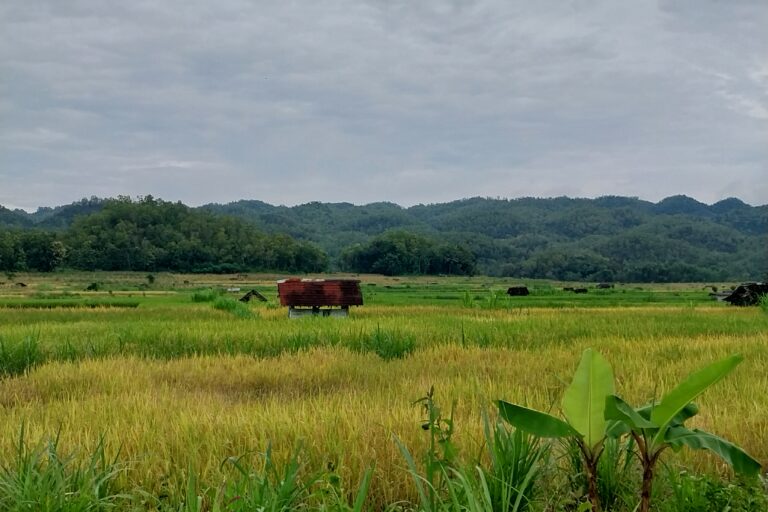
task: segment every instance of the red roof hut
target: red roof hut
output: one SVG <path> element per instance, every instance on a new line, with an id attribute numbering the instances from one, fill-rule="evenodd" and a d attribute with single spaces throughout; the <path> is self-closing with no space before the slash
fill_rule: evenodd
<path id="1" fill-rule="evenodd" d="M 323 279 L 303 279 L 294 278 L 278 281 L 278 292 L 281 305 L 289 307 L 289 317 L 296 317 L 308 315 L 339 316 L 347 316 L 349 306 L 356 306 L 363 305 L 363 299 L 358 280 L 342 279 L 327 280 Z"/>

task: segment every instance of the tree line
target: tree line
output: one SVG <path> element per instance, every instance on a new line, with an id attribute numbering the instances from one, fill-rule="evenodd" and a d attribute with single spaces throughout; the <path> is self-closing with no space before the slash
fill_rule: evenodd
<path id="1" fill-rule="evenodd" d="M 390 274 L 480 274 L 580 281 L 671 282 L 759 280 L 768 277 L 768 206 L 754 207 L 732 198 L 708 206 L 681 195 L 655 203 L 628 197 L 523 199 L 510 200 L 481 198 L 405 208 L 388 202 L 359 206 L 346 203 L 309 203 L 293 207 L 275 206 L 255 200 L 192 208 L 147 197 L 140 200 L 91 198 L 57 208 L 43 208 L 32 214 L 0 208 L 0 269 L 49 270 L 63 266 L 76 269 L 206 271 L 270 270 L 295 272 L 342 271 Z"/>
<path id="2" fill-rule="evenodd" d="M 28 270 L 48 272 L 60 267 L 84 270 L 166 271 L 223 273 L 249 271 L 321 272 L 328 268 L 328 256 L 314 244 L 280 234 L 266 234 L 244 220 L 192 209 L 182 204 L 162 201 L 149 196 L 138 200 L 123 197 L 105 201 L 98 212 L 75 218 L 70 226 L 60 231 L 46 231 L 38 229 L 7 229 L 0 232 L 0 269 L 6 272 Z"/>

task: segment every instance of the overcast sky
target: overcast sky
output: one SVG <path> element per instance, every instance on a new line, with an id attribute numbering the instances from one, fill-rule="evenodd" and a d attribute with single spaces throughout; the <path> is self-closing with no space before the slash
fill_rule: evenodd
<path id="1" fill-rule="evenodd" d="M 672 194 L 686 194 L 708 203 L 733 195 L 753 204 L 768 204 L 768 0 L 679 1 L 397 1 L 85 0 L 3 0 L 0 4 L 0 205 L 27 209 L 70 202 L 86 196 L 151 195 L 192 205 L 252 198 L 287 205 L 317 200 L 362 203 L 385 200 L 407 205 L 476 197 L 631 195 L 655 201 Z"/>

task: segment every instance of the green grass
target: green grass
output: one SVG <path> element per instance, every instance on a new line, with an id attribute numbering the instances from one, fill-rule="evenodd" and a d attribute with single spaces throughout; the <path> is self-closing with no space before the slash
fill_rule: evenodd
<path id="1" fill-rule="evenodd" d="M 102 308 L 137 308 L 140 304 L 139 300 L 119 299 L 68 299 L 38 299 L 8 300 L 0 300 L 0 308 L 15 309 L 47 309 Z"/>

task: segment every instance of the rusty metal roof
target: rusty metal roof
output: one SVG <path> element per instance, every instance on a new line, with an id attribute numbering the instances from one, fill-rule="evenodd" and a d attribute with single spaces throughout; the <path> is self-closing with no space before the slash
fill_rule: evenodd
<path id="1" fill-rule="evenodd" d="M 278 289 L 281 305 L 293 307 L 318 307 L 363 305 L 363 299 L 359 284 L 360 280 L 342 279 L 329 280 L 323 279 L 303 279 L 293 278 L 278 281 Z"/>

